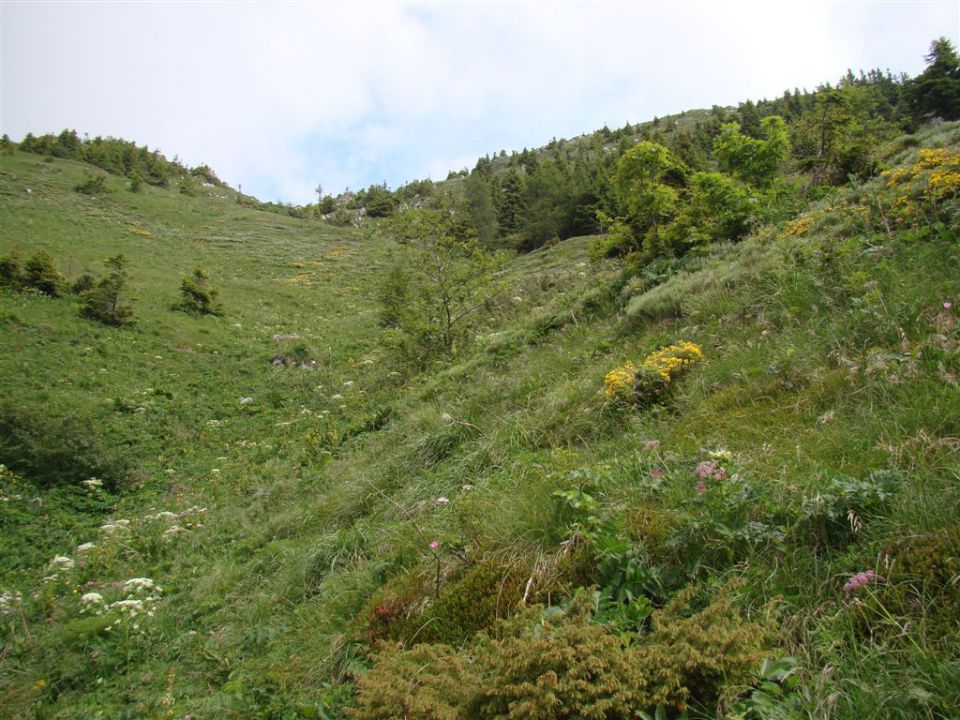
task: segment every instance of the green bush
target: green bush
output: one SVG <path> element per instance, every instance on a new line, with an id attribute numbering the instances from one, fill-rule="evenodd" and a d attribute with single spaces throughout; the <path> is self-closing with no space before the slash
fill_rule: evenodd
<path id="1" fill-rule="evenodd" d="M 105 264 L 110 272 L 84 293 L 84 303 L 81 309 L 81 316 L 109 325 L 119 326 L 133 323 L 132 310 L 128 301 L 122 297 L 128 281 L 126 270 L 129 261 L 122 254 L 106 259 Z"/>
<path id="2" fill-rule="evenodd" d="M 217 299 L 219 291 L 211 287 L 209 283 L 209 276 L 205 270 L 198 268 L 191 274 L 184 277 L 181 284 L 181 301 L 174 309 L 199 315 L 222 315 L 224 310 L 222 305 Z"/>
<path id="3" fill-rule="evenodd" d="M 24 281 L 21 254 L 16 250 L 14 250 L 0 259 L 0 284 L 16 288 L 21 287 Z"/>
<path id="4" fill-rule="evenodd" d="M 93 477 L 101 478 L 107 487 L 114 490 L 130 473 L 131 465 L 127 452 L 117 447 L 109 447 L 100 442 L 97 422 L 92 416 L 68 415 L 45 409 L 28 409 L 8 399 L 0 404 L 0 456 L 10 468 L 40 486 L 77 485 Z"/>
<path id="5" fill-rule="evenodd" d="M 88 173 L 85 177 L 85 180 L 74 187 L 74 191 L 84 194 L 91 195 L 95 195 L 107 192 L 105 175 L 92 175 Z"/>
<path id="6" fill-rule="evenodd" d="M 25 287 L 34 289 L 52 297 L 59 297 L 62 293 L 64 279 L 55 266 L 52 256 L 45 251 L 41 250 L 36 253 L 27 260 L 24 270 L 23 283 Z"/>

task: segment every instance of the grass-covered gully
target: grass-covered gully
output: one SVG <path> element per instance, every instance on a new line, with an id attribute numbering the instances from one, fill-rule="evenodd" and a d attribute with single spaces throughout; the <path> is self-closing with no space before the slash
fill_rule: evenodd
<path id="1" fill-rule="evenodd" d="M 5 148 L 0 169 L 0 346 L 0 716 L 12 718 L 597 718 L 835 719 L 960 717 L 960 125 L 865 126 L 809 155 L 807 124 L 829 105 L 815 96 L 793 116 L 763 122 L 752 135 L 729 123 L 715 128 L 716 143 L 684 155 L 671 136 L 641 128 L 593 159 L 611 188 L 600 234 L 550 240 L 530 253 L 531 236 L 505 230 L 492 245 L 471 223 L 455 182 L 382 218 L 356 213 L 357 222 L 257 205 L 229 188 L 173 167 L 167 182 L 139 182 L 28 148 Z M 871 84 L 832 89 L 860 98 Z"/>

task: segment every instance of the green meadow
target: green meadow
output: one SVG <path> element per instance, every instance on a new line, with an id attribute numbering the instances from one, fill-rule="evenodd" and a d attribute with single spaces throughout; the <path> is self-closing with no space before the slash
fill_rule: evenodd
<path id="1" fill-rule="evenodd" d="M 418 364 L 397 351 L 397 331 L 382 324 L 383 281 L 401 251 L 389 221 L 368 217 L 360 228 L 251 207 L 230 188 L 199 184 L 192 194 L 108 175 L 103 193 L 76 192 L 92 168 L 84 163 L 18 151 L 0 157 L 0 256 L 50 254 L 67 287 L 120 252 L 126 257 L 132 325 L 108 326 L 81 316 L 83 296 L 65 289 L 59 298 L 8 282 L 0 291 L 0 716 L 12 718 L 784 718 L 947 718 L 960 716 L 960 300 L 960 124 L 940 123 L 885 142 L 864 179 L 793 196 L 791 210 L 767 214 L 736 242 L 704 242 L 669 262 L 598 252 L 606 237 L 572 236 L 511 257 L 489 273 L 497 292 L 476 309 L 467 342 Z M 200 267 L 224 306 L 221 316 L 179 310 L 182 280 Z"/>

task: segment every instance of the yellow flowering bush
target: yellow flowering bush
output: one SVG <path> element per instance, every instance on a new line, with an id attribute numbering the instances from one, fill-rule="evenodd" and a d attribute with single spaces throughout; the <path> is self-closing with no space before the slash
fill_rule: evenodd
<path id="1" fill-rule="evenodd" d="M 647 356 L 638 368 L 630 362 L 607 373 L 604 379 L 604 396 L 609 400 L 623 404 L 633 404 L 646 405 L 662 399 L 678 376 L 694 365 L 703 361 L 704 357 L 702 348 L 695 343 L 683 340 L 674 344 L 658 349 Z"/>
<path id="2" fill-rule="evenodd" d="M 628 362 L 627 364 L 609 371 L 604 378 L 604 396 L 609 400 L 629 403 L 633 398 L 633 387 L 636 376 L 637 369 L 633 364 Z"/>
<path id="3" fill-rule="evenodd" d="M 925 210 L 936 210 L 941 203 L 952 198 L 960 198 L 960 151 L 941 148 L 927 148 L 919 151 L 915 165 L 890 170 L 883 173 L 887 188 L 897 191 L 892 203 L 892 209 L 899 222 L 912 222 L 925 217 Z"/>

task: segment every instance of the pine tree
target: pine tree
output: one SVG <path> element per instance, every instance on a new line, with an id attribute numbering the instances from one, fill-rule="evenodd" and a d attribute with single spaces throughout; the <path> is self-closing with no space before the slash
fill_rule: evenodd
<path id="1" fill-rule="evenodd" d="M 948 121 L 960 119 L 960 58 L 948 38 L 942 37 L 931 43 L 930 53 L 925 58 L 928 64 L 924 72 L 919 76 L 908 83 L 905 94 L 908 106 L 915 119 L 922 121 L 938 116 Z"/>
<path id="2" fill-rule="evenodd" d="M 119 326 L 132 323 L 132 308 L 121 296 L 126 288 L 128 277 L 126 270 L 129 261 L 122 253 L 107 259 L 104 263 L 108 270 L 108 274 L 99 280 L 96 285 L 84 293 L 84 304 L 80 311 L 82 316 L 108 325 Z"/>

